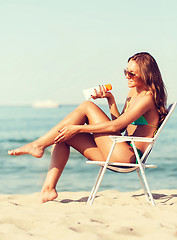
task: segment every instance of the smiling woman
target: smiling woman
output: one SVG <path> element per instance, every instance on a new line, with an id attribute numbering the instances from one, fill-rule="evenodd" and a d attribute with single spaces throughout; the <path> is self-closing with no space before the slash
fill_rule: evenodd
<path id="1" fill-rule="evenodd" d="M 144 85 L 142 79 L 141 80 L 140 70 L 138 64 L 134 61 L 129 61 L 128 63 L 127 70 L 124 70 L 124 73 L 126 77 L 128 80 L 128 87 L 131 88 L 137 86 L 135 87 L 140 87 L 142 84 L 142 86 Z"/>
<path id="2" fill-rule="evenodd" d="M 122 113 L 119 113 L 114 97 L 111 92 L 106 92 L 104 88 L 100 86 L 99 90 L 92 95 L 92 99 L 106 98 L 109 106 L 112 119 L 109 119 L 107 115 L 95 104 L 89 101 L 84 102 L 48 132 L 43 136 L 33 142 L 14 150 L 9 151 L 9 155 L 15 155 L 30 154 L 35 157 L 39 158 L 43 156 L 44 151 L 48 146 L 53 145 L 50 167 L 41 192 L 41 201 L 44 202 L 57 198 L 56 186 L 59 179 L 68 160 L 70 152 L 70 147 L 74 148 L 88 159 L 98 161 L 105 161 L 112 143 L 109 134 L 121 135 L 124 130 L 126 135 L 137 136 L 152 137 L 159 124 L 166 114 L 166 92 L 157 63 L 151 55 L 143 52 L 133 55 L 128 61 L 127 69 L 125 73 L 130 90 Z M 115 149 L 110 161 L 113 162 L 120 162 L 135 163 L 136 159 L 131 145 L 128 142 L 116 143 Z M 148 143 L 143 143 L 137 142 L 136 147 L 139 153 L 142 154 L 146 148 Z"/>
<path id="3" fill-rule="evenodd" d="M 136 54 L 128 59 L 128 65 L 132 66 L 131 65 L 131 62 L 135 63 L 136 62 L 138 66 L 138 69 L 135 67 L 135 76 L 138 70 L 139 74 L 132 79 L 136 80 L 137 78 L 144 83 L 145 87 L 146 90 L 151 92 L 160 117 L 160 121 L 162 121 L 167 112 L 166 107 L 165 109 L 167 99 L 167 95 L 163 80 L 159 69 L 157 63 L 153 57 L 150 54 L 146 53 L 142 53 L 140 54 Z"/>

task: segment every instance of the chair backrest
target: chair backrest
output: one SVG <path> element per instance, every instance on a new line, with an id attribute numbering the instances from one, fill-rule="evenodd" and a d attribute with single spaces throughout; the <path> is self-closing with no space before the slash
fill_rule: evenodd
<path id="1" fill-rule="evenodd" d="M 143 158 L 143 163 L 145 163 L 152 149 L 154 144 L 163 128 L 167 122 L 174 110 L 176 106 L 176 102 L 173 102 L 175 103 L 169 105 L 168 110 L 168 112 L 166 116 L 158 129 L 154 136 L 154 143 L 150 146 L 149 144 L 149 149 L 144 159 Z"/>
<path id="2" fill-rule="evenodd" d="M 154 137 L 154 140 L 156 140 L 160 133 L 170 117 L 174 110 L 176 106 L 176 102 L 174 102 L 174 103 L 169 105 L 168 109 L 168 113 L 158 129 Z"/>
<path id="3" fill-rule="evenodd" d="M 176 106 L 176 102 L 173 102 L 175 103 L 169 105 L 168 110 L 168 112 L 166 116 L 158 129 L 155 135 L 154 136 L 154 142 L 148 146 L 147 151 L 147 152 L 144 157 L 143 162 L 144 163 L 145 163 L 152 149 L 154 144 L 163 128 L 167 122 L 174 110 Z"/>
<path id="4" fill-rule="evenodd" d="M 154 143 L 157 139 L 157 138 L 165 125 L 173 112 L 176 106 L 176 102 L 173 102 L 175 103 L 169 105 L 168 110 L 168 112 L 165 118 L 158 129 L 154 137 Z M 136 167 L 128 167 L 122 166 L 114 167 L 116 166 L 111 166 L 107 168 L 110 170 L 116 172 L 124 173 L 128 173 L 136 170 L 138 168 Z M 142 162 L 145 163 L 153 147 L 153 144 L 150 144 L 148 148 L 147 149 L 147 150 L 143 156 L 144 157 Z"/>

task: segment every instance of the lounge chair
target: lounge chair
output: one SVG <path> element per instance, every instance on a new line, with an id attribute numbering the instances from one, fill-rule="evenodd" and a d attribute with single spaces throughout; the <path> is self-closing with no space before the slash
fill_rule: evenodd
<path id="1" fill-rule="evenodd" d="M 107 158 L 105 162 L 87 160 L 88 165 L 89 164 L 93 164 L 100 165 L 100 170 L 95 183 L 88 199 L 87 203 L 91 205 L 93 202 L 103 178 L 104 174 L 106 170 L 107 169 L 111 170 L 115 172 L 121 172 L 125 173 L 134 171 L 136 170 L 138 174 L 145 195 L 148 202 L 151 202 L 154 207 L 155 203 L 145 175 L 145 168 L 156 168 L 156 166 L 154 165 L 150 165 L 146 164 L 149 155 L 158 137 L 164 126 L 170 117 L 176 106 L 176 102 L 172 104 L 171 104 L 168 109 L 168 113 L 161 125 L 158 129 L 154 137 L 152 138 L 141 137 L 125 136 L 110 136 L 113 142 L 109 153 Z M 133 147 L 134 152 L 137 159 L 138 163 L 134 164 L 130 163 L 121 163 L 109 162 L 116 143 L 121 142 L 127 142 L 125 141 L 130 141 Z M 134 143 L 137 141 L 138 142 L 148 142 L 149 144 L 142 157 L 140 158 Z"/>

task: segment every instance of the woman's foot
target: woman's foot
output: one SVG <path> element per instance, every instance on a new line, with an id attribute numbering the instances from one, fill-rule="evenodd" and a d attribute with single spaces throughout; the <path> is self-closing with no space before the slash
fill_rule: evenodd
<path id="1" fill-rule="evenodd" d="M 41 203 L 44 203 L 48 201 L 51 201 L 57 198 L 58 196 L 58 194 L 56 190 L 55 189 L 51 189 L 47 188 L 47 189 L 41 191 L 41 195 L 40 200 Z"/>
<path id="2" fill-rule="evenodd" d="M 37 143 L 31 142 L 33 143 L 30 143 L 19 148 L 12 150 L 8 151 L 8 154 L 11 155 L 19 156 L 25 154 L 29 154 L 37 158 L 41 158 L 42 157 L 44 152 L 44 148 L 43 147 L 36 144 Z"/>

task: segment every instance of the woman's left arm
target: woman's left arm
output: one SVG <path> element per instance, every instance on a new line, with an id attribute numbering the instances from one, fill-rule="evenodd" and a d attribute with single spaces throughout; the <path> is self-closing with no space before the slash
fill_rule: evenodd
<path id="1" fill-rule="evenodd" d="M 76 134 L 79 133 L 107 133 L 112 134 L 110 133 L 115 133 L 120 130 L 125 128 L 134 121 L 136 120 L 146 112 L 151 109 L 154 104 L 152 97 L 153 96 L 148 95 L 145 97 L 134 106 L 127 111 L 125 112 L 116 119 L 112 121 L 108 121 L 96 124 L 90 125 L 71 125 L 67 126 L 62 129 L 61 130 L 58 136 L 56 137 L 55 142 L 59 142 L 68 140 Z"/>
<path id="2" fill-rule="evenodd" d="M 92 125 L 81 125 L 77 126 L 77 133 L 87 132 L 87 133 L 91 132 L 92 133 L 114 133 L 118 131 L 120 131 L 125 128 L 130 124 L 136 120 L 148 111 L 154 107 L 154 103 L 153 98 L 151 95 L 148 95 L 144 97 L 143 98 L 127 111 L 122 114 L 116 119 L 112 121 L 109 121 Z"/>

